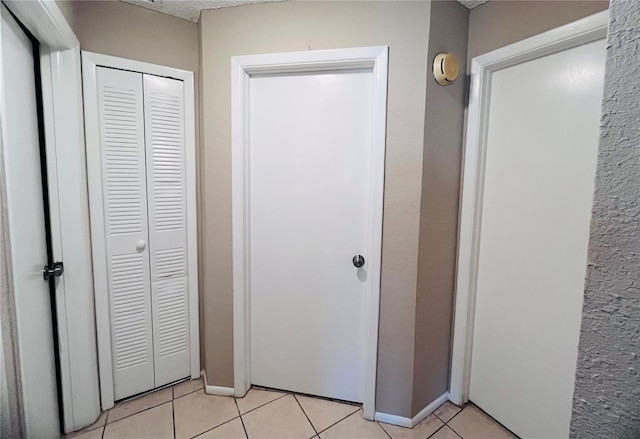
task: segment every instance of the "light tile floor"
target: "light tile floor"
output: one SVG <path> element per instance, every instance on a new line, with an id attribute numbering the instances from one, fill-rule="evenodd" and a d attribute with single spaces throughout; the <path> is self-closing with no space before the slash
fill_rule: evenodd
<path id="1" fill-rule="evenodd" d="M 96 423 L 80 432 L 65 436 L 74 439 L 140 438 L 203 439 L 354 439 L 358 438 L 371 439 L 511 439 L 516 437 L 471 403 L 462 409 L 448 402 L 444 404 L 413 429 L 363 420 L 361 406 L 295 394 L 252 388 L 244 398 L 237 398 L 208 395 L 204 393 L 202 379 L 180 383 L 118 404 L 107 412 L 103 412 Z"/>

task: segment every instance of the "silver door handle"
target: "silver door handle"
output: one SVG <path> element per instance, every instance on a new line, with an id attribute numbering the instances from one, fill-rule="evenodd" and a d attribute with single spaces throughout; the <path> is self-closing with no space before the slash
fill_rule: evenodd
<path id="1" fill-rule="evenodd" d="M 137 251 L 140 252 L 144 251 L 146 247 L 146 243 L 145 240 L 141 240 L 143 239 L 137 241 L 136 248 Z"/>

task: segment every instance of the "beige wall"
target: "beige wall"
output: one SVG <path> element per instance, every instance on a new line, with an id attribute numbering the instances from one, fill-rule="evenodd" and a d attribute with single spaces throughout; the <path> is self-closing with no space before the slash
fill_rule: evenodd
<path id="1" fill-rule="evenodd" d="M 429 45 L 429 60 L 433 60 L 439 52 L 452 52 L 457 56 L 461 67 L 458 80 L 449 86 L 443 87 L 438 84 L 430 73 L 427 78 L 425 128 L 417 286 L 416 304 L 413 402 L 412 415 L 416 414 L 426 406 L 448 391 L 452 318 L 456 257 L 460 172 L 463 142 L 464 120 L 466 96 L 469 84 L 465 71 L 467 47 L 469 10 L 455 2 L 437 1 L 432 3 Z"/>
<path id="2" fill-rule="evenodd" d="M 236 55 L 303 50 L 385 45 L 390 47 L 385 197 L 378 374 L 376 410 L 403 416 L 410 416 L 412 402 L 414 333 L 419 221 L 423 155 L 425 97 L 430 6 L 427 2 L 374 2 L 282 2 L 204 11 L 201 17 L 202 107 L 203 208 L 204 212 L 203 236 L 205 241 L 204 301 L 205 365 L 209 384 L 233 387 L 232 288 L 230 57 Z"/>
<path id="3" fill-rule="evenodd" d="M 198 72 L 198 27 L 196 23 L 135 6 L 119 1 L 75 1 L 71 2 L 58 0 L 57 4 L 71 26 L 79 41 L 82 49 L 94 52 L 168 66 Z"/>
<path id="4" fill-rule="evenodd" d="M 562 1 L 552 0 L 498 0 L 493 0 L 472 10 L 470 15 L 468 55 L 469 60 L 475 56 L 488 52 L 526 38 L 563 25 L 608 8 L 609 0 L 566 0 Z"/>

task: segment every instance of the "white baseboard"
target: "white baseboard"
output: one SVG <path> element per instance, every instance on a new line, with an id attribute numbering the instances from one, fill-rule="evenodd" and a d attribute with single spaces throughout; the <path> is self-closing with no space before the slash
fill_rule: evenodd
<path id="1" fill-rule="evenodd" d="M 415 415 L 412 419 L 412 427 L 418 424 L 432 413 L 443 404 L 449 400 L 449 393 L 445 391 L 445 393 L 428 405 Z"/>
<path id="2" fill-rule="evenodd" d="M 408 428 L 412 428 L 412 419 L 395 415 L 378 412 L 376 412 L 374 417 L 376 421 Z"/>
<path id="3" fill-rule="evenodd" d="M 378 412 L 375 413 L 375 420 L 381 422 L 408 428 L 412 428 L 423 420 L 437 409 L 441 405 L 447 401 L 449 396 L 448 392 L 445 393 L 424 408 L 412 418 L 410 418 Z"/>
<path id="4" fill-rule="evenodd" d="M 200 373 L 203 377 L 205 386 L 205 393 L 208 394 L 222 396 L 234 396 L 235 392 L 234 388 L 218 386 L 208 385 L 207 378 L 204 370 Z"/>
<path id="5" fill-rule="evenodd" d="M 214 386 L 206 385 L 205 389 L 205 393 L 214 395 L 223 396 L 234 396 L 235 392 L 233 388 L 228 387 Z"/>

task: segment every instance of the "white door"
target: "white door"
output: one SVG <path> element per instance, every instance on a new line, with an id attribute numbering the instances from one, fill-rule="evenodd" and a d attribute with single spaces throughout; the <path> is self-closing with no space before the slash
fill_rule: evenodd
<path id="1" fill-rule="evenodd" d="M 100 144 L 102 164 L 102 184 L 109 292 L 114 388 L 116 400 L 152 389 L 155 384 L 154 376 L 149 257 L 147 248 L 148 234 L 143 93 L 143 74 L 106 68 L 97 68 L 98 106 L 100 125 Z"/>
<path id="2" fill-rule="evenodd" d="M 470 385 L 470 400 L 522 438 L 568 438 L 580 331 L 590 217 L 594 184 L 604 79 L 605 41 L 600 40 L 492 73 L 486 163 Z"/>
<path id="3" fill-rule="evenodd" d="M 370 254 L 367 247 L 370 189 L 369 177 L 370 169 L 373 78 L 371 70 L 252 76 L 250 86 L 250 174 L 250 240 L 251 380 L 253 384 L 358 402 L 363 402 L 365 358 L 365 319 L 367 259 L 381 256 Z M 360 255 L 364 258 L 364 266 L 356 268 L 351 258 Z"/>
<path id="4" fill-rule="evenodd" d="M 46 242 L 37 109 L 35 88 L 36 84 L 32 43 L 2 4 L 1 13 L 2 66 L 1 96 L 2 114 L 2 144 L 6 190 L 6 206 L 10 245 L 11 279 L 15 303 L 20 377 L 21 381 L 26 433 L 26 437 L 43 438 L 56 438 L 60 435 L 51 303 L 49 285 L 43 278 L 43 267 L 48 263 Z"/>
<path id="5" fill-rule="evenodd" d="M 155 382 L 156 387 L 190 376 L 190 349 L 187 264 L 187 238 L 185 168 L 184 97 L 182 81 L 144 74 L 144 94 L 149 230 L 149 253 L 150 257 Z"/>

